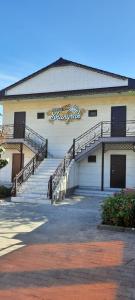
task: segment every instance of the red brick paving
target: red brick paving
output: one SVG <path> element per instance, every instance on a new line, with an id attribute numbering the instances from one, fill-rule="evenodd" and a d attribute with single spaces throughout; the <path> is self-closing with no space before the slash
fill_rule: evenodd
<path id="1" fill-rule="evenodd" d="M 123 257 L 123 243 L 119 241 L 110 241 L 108 242 L 67 243 L 49 244 L 36 244 L 27 246 L 5 256 L 0 258 L 0 274 L 5 276 L 6 284 L 5 288 L 1 286 L 0 293 L 0 300 L 34 300 L 36 299 L 43 300 L 116 300 L 117 288 L 117 283 L 113 280 L 108 281 L 107 276 L 105 282 L 102 279 L 102 268 L 114 268 L 122 265 Z M 93 282 L 83 282 L 87 275 L 81 270 L 91 270 L 95 268 L 99 270 L 100 282 L 94 280 Z M 74 281 L 73 274 L 70 274 L 70 270 L 78 272 L 79 281 L 77 284 L 71 281 Z M 46 281 L 47 272 L 56 272 L 61 271 L 60 275 L 56 273 L 56 281 L 49 274 L 48 281 Z M 62 270 L 68 270 L 69 278 L 68 275 L 63 284 Z M 34 273 L 34 280 L 31 278 Z M 80 277 L 80 273 L 82 277 L 82 283 Z M 25 279 L 27 275 L 29 280 Z M 11 277 L 12 279 L 12 285 L 11 282 Z"/>
<path id="2" fill-rule="evenodd" d="M 119 241 L 111 241 L 109 242 L 98 242 L 78 243 L 66 244 L 68 243 L 48 244 L 38 244 L 30 245 L 19 250 L 9 254 L 0 260 L 0 272 L 18 272 L 38 270 L 43 270 L 66 269 L 90 268 L 99 267 L 108 267 L 121 265 L 123 257 L 123 243 Z"/>
<path id="3" fill-rule="evenodd" d="M 0 300 L 33 300 L 37 299 L 44 300 L 115 300 L 117 288 L 117 285 L 113 283 L 108 284 L 104 284 L 96 283 L 98 284 L 80 285 L 68 286 L 64 287 L 62 286 L 47 288 L 31 288 L 23 289 L 21 288 L 17 289 L 13 289 L 5 291 L 0 291 Z"/>

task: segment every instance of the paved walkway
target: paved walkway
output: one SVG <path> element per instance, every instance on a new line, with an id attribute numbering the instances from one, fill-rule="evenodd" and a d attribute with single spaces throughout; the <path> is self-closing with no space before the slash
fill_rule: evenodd
<path id="1" fill-rule="evenodd" d="M 104 231 L 98 230 L 96 226 L 100 221 L 100 210 L 101 200 L 92 198 L 86 199 L 80 199 L 76 198 L 63 205 L 54 206 L 42 205 L 13 204 L 7 203 L 0 206 L 0 300 L 66 300 L 100 300 L 135 299 L 135 234 L 131 233 L 123 233 Z"/>

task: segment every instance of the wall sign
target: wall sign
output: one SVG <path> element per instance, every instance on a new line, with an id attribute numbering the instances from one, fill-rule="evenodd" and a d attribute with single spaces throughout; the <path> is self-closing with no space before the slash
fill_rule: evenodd
<path id="1" fill-rule="evenodd" d="M 82 115 L 85 111 L 84 109 L 80 109 L 77 105 L 73 105 L 70 104 L 66 105 L 62 107 L 56 108 L 51 109 L 53 110 L 48 111 L 47 115 L 49 116 L 49 121 L 52 122 L 59 120 L 61 121 L 65 121 L 67 123 L 72 122 L 70 121 L 80 120 Z"/>

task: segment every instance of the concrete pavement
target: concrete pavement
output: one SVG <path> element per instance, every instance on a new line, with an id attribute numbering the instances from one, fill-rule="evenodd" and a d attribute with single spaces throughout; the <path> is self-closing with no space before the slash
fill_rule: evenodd
<path id="1" fill-rule="evenodd" d="M 33 300 L 37 299 L 42 300 L 98 300 L 135 299 L 135 235 L 131 233 L 101 231 L 97 229 L 97 224 L 100 223 L 100 209 L 102 201 L 98 198 L 90 198 L 76 197 L 56 206 L 42 205 L 13 204 L 9 203 L 0 205 L 0 251 L 1 255 L 0 260 L 0 300 Z"/>

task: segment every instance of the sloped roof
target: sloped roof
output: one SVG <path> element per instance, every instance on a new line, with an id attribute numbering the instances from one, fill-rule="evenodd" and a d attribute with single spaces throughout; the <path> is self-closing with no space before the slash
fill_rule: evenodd
<path id="1" fill-rule="evenodd" d="M 106 75 L 119 79 L 128 79 L 128 77 L 117 74 L 110 72 L 106 71 L 96 68 L 95 68 L 85 65 L 79 63 L 64 59 L 61 56 L 60 58 L 47 66 L 31 74 L 24 78 L 9 86 L 1 90 L 0 93 L 4 94 L 3 93 L 3 92 L 22 83 L 30 79 L 47 70 L 55 67 L 66 66 L 73 66 L 78 67 L 84 69 L 85 69 L 98 73 L 105 75 Z"/>

